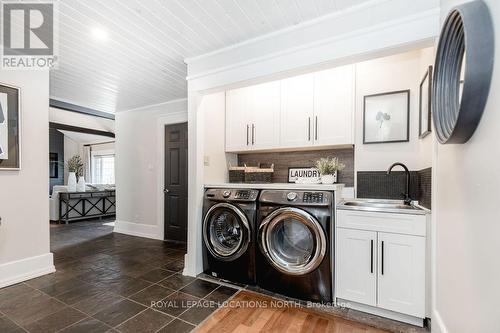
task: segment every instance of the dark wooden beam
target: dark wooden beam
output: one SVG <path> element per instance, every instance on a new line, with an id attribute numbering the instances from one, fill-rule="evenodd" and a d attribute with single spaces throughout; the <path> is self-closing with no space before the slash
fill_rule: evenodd
<path id="1" fill-rule="evenodd" d="M 78 113 L 104 118 L 108 119 L 115 120 L 115 115 L 110 113 L 104 112 L 89 108 L 69 103 L 61 101 L 54 99 L 49 99 L 49 106 L 55 108 Z"/>
<path id="2" fill-rule="evenodd" d="M 115 134 L 112 132 L 105 131 L 86 128 L 69 125 L 59 123 L 49 122 L 49 128 L 54 128 L 54 129 L 70 131 L 90 134 L 103 136 L 115 138 Z"/>

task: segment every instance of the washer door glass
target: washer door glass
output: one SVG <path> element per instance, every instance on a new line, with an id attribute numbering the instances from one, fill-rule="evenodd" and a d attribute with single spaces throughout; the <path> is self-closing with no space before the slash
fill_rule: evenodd
<path id="1" fill-rule="evenodd" d="M 233 260 L 239 257 L 246 249 L 248 245 L 250 232 L 249 227 L 248 220 L 241 210 L 231 204 L 221 203 L 213 206 L 207 213 L 204 222 L 204 238 L 205 244 L 213 256 L 226 260 Z"/>
<path id="2" fill-rule="evenodd" d="M 322 261 L 325 255 L 327 246 L 326 239 L 323 229 L 316 219 L 308 213 L 296 208 L 285 207 L 276 210 L 266 218 L 262 222 L 259 229 L 259 237 L 261 249 L 269 262 L 277 269 L 284 273 L 292 275 L 301 275 L 309 273 L 318 267 Z"/>

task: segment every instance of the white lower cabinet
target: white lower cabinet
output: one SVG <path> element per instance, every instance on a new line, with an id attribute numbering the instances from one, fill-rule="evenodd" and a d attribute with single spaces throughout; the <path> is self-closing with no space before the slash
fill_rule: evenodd
<path id="1" fill-rule="evenodd" d="M 378 235 L 378 262 L 379 266 L 378 275 L 378 298 L 377 305 L 382 308 L 419 317 L 425 317 L 425 237 L 384 233 L 380 232 Z"/>
<path id="2" fill-rule="evenodd" d="M 376 264 L 377 232 L 365 231 L 338 228 L 337 231 L 337 276 L 338 280 L 337 289 L 337 297 L 373 306 L 377 306 L 376 291 L 377 281 Z"/>
<path id="3" fill-rule="evenodd" d="M 367 214 L 366 224 L 360 224 L 368 230 L 341 227 L 337 226 L 336 231 L 336 257 L 335 261 L 336 273 L 336 298 L 374 307 L 375 310 L 379 309 L 392 311 L 405 315 L 418 318 L 426 318 L 426 237 L 421 235 L 403 234 L 384 231 L 377 231 L 376 227 L 370 228 L 370 218 L 377 222 L 376 214 Z M 353 222 L 349 220 L 351 216 L 359 219 L 359 214 L 344 213 L 339 211 L 338 218 L 338 225 L 345 225 Z M 419 219 L 427 220 L 425 216 L 419 216 L 413 223 L 421 223 Z M 399 214 L 392 214 L 396 219 Z"/>

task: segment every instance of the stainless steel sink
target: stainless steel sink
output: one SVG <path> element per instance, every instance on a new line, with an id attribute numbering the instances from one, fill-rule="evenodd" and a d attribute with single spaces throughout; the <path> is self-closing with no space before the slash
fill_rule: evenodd
<path id="1" fill-rule="evenodd" d="M 404 214 L 426 214 L 430 211 L 425 208 L 418 205 L 418 202 L 414 201 L 409 205 L 404 204 L 404 202 L 399 200 L 389 200 L 367 199 L 352 199 L 348 200 L 344 200 L 337 205 L 337 209 L 353 210 L 358 210 L 380 212 L 405 213 Z"/>

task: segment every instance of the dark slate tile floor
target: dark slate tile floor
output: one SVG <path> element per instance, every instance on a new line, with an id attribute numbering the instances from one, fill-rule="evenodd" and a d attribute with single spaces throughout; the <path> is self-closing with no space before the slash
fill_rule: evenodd
<path id="1" fill-rule="evenodd" d="M 35 332 L 71 332 L 75 333 L 104 332 L 189 332 L 216 310 L 218 305 L 231 297 L 238 290 L 212 281 L 183 276 L 182 272 L 185 249 L 182 245 L 113 233 L 108 221 L 88 221 L 62 225 L 51 225 L 51 250 L 54 254 L 56 272 L 15 285 L 0 289 L 0 333 Z"/>

